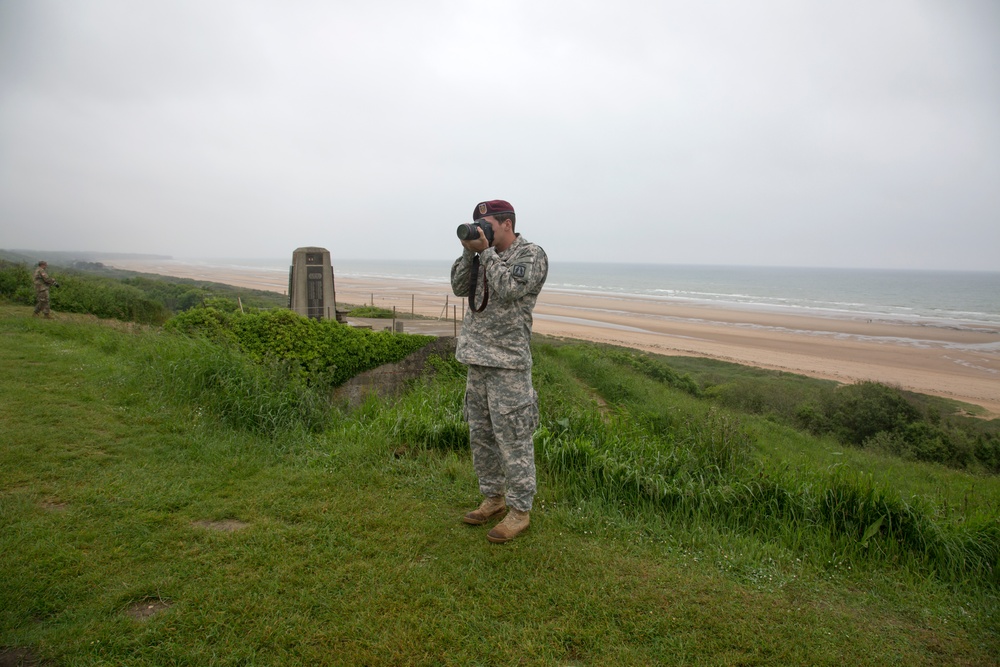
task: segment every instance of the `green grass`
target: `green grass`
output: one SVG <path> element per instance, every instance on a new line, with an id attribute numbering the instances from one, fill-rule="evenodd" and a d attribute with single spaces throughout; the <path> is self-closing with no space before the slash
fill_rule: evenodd
<path id="1" fill-rule="evenodd" d="M 333 413 L 318 431 L 293 415 L 280 429 L 257 430 L 223 417 L 182 383 L 164 379 L 181 345 L 153 329 L 113 326 L 62 315 L 55 321 L 33 320 L 29 308 L 0 306 L 0 647 L 23 648 L 53 664 L 96 665 L 617 664 L 995 665 L 999 649 L 996 588 L 988 583 L 942 578 L 916 561 L 836 557 L 815 526 L 768 527 L 769 519 L 733 520 L 654 502 L 636 502 L 611 488 L 589 488 L 552 463 L 540 464 L 540 489 L 530 531 L 507 546 L 489 545 L 484 530 L 460 524 L 459 517 L 479 501 L 460 416 L 461 372 L 453 363 L 442 361 L 438 375 L 391 404 L 370 401 L 353 413 Z M 675 444 L 680 474 L 668 479 L 698 480 L 697 461 L 715 461 L 701 488 L 710 492 L 749 469 L 798 485 L 828 483 L 832 475 L 878 476 L 870 486 L 846 484 L 845 491 L 891 488 L 903 497 L 920 496 L 940 529 L 997 513 L 997 479 L 896 460 L 897 469 L 877 475 L 888 459 L 806 436 L 766 420 L 715 410 L 680 389 L 658 394 L 642 377 L 608 366 L 604 385 L 591 380 L 584 365 L 541 349 L 535 369 L 549 438 L 588 439 L 595 455 L 613 461 L 615 436 L 623 448 L 618 471 L 659 451 L 658 437 Z M 135 604 L 165 608 L 143 620 L 128 614 Z M 194 363 L 211 363 L 210 350 L 183 347 Z M 201 522 L 240 521 L 240 530 L 216 531 Z M 556 451 L 539 438 L 539 458 Z"/>

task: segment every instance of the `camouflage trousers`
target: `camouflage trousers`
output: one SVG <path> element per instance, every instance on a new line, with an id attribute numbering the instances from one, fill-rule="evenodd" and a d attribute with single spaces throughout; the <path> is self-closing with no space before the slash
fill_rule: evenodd
<path id="1" fill-rule="evenodd" d="M 36 304 L 34 312 L 35 316 L 39 314 L 50 315 L 49 289 L 45 289 L 43 290 L 36 290 Z"/>
<path id="2" fill-rule="evenodd" d="M 531 511 L 536 488 L 533 435 L 539 424 L 538 397 L 532 386 L 530 370 L 512 370 L 469 365 L 464 413 L 469 425 L 474 468 L 479 480 L 480 491 L 487 497 L 505 496 L 508 506 L 521 511 Z"/>

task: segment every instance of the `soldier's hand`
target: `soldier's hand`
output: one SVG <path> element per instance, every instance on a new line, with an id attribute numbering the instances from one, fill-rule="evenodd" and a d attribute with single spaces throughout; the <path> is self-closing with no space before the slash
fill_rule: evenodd
<path id="1" fill-rule="evenodd" d="M 487 249 L 490 245 L 488 240 L 486 239 L 484 231 L 480 228 L 478 228 L 479 236 L 475 241 L 461 240 L 462 245 L 469 250 L 473 252 L 481 252 Z"/>

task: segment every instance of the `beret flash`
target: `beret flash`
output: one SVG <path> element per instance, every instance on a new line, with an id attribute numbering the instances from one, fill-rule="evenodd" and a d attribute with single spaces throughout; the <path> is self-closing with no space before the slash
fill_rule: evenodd
<path id="1" fill-rule="evenodd" d="M 473 215 L 474 221 L 487 216 L 491 216 L 504 213 L 514 214 L 514 210 L 512 206 L 509 202 L 502 200 L 491 200 L 478 203 L 474 210 Z"/>

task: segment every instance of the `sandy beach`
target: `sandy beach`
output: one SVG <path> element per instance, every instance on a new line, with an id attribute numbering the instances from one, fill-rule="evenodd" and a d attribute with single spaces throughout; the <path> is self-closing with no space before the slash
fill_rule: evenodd
<path id="1" fill-rule="evenodd" d="M 659 298 L 544 290 L 536 306 L 534 331 L 546 335 L 620 345 L 666 355 L 699 356 L 849 383 L 864 380 L 872 380 L 923 393 L 947 397 L 984 407 L 993 417 L 1000 416 L 1000 332 L 994 328 L 954 328 L 907 322 L 893 322 L 794 314 L 683 303 Z M 460 320 L 466 304 L 451 294 L 448 283 L 405 280 L 361 280 L 337 275 L 335 281 L 337 303 L 357 305 L 369 303 L 403 313 L 448 318 L 443 333 L 453 325 L 452 318 Z M 287 292 L 287 275 L 276 271 L 203 267 L 172 261 L 115 260 L 112 265 L 121 269 L 203 280 L 283 293 Z"/>

